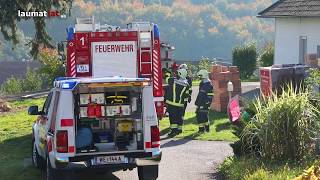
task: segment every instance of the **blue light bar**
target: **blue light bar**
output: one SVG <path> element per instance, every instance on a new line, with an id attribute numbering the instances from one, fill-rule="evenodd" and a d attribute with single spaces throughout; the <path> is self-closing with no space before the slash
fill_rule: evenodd
<path id="1" fill-rule="evenodd" d="M 154 38 L 160 38 L 160 34 L 158 26 L 155 24 L 154 27 Z"/>
<path id="2" fill-rule="evenodd" d="M 68 82 L 63 82 L 61 88 L 64 89 L 72 89 L 76 86 L 77 82 L 75 81 L 68 81 L 70 82 L 66 81 Z"/>
<path id="3" fill-rule="evenodd" d="M 67 39 L 68 41 L 73 40 L 74 40 L 74 34 L 75 30 L 74 27 L 71 26 L 66 29 L 67 31 Z"/>
<path id="4" fill-rule="evenodd" d="M 73 77 L 57 77 L 56 76 L 55 81 L 59 81 L 68 80 L 77 79 Z"/>

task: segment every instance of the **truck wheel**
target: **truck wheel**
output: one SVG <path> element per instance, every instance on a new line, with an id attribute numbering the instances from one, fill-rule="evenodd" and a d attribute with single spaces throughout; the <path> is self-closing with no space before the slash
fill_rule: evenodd
<path id="1" fill-rule="evenodd" d="M 45 162 L 43 158 L 39 155 L 36 147 L 35 141 L 33 139 L 32 144 L 32 162 L 34 167 L 44 170 L 45 166 Z"/>
<path id="2" fill-rule="evenodd" d="M 46 180 L 57 180 L 61 178 L 61 176 L 60 178 L 57 174 L 57 170 L 53 168 L 52 167 L 48 156 L 46 159 Z"/>
<path id="3" fill-rule="evenodd" d="M 158 178 L 158 174 L 159 168 L 158 170 L 158 165 L 153 165 L 151 166 L 142 166 L 138 167 L 138 174 L 139 180 L 156 180 Z"/>

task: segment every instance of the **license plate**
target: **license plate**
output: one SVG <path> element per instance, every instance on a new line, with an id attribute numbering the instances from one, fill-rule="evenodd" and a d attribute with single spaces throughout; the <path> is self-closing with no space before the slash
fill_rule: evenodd
<path id="1" fill-rule="evenodd" d="M 111 164 L 115 164 L 128 163 L 128 159 L 122 155 L 118 156 L 105 156 L 97 157 L 92 160 L 92 164 L 95 165 Z"/>
<path id="2" fill-rule="evenodd" d="M 87 64 L 80 64 L 82 65 L 77 65 L 77 72 L 80 73 L 84 73 L 89 72 L 89 65 Z"/>

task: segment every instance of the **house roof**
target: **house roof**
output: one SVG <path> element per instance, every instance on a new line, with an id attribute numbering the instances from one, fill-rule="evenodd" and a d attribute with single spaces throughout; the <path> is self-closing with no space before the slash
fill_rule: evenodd
<path id="1" fill-rule="evenodd" d="M 263 17 L 267 18 L 276 17 L 320 17 L 320 0 L 279 0 L 266 9 L 258 13 L 258 17 Z"/>

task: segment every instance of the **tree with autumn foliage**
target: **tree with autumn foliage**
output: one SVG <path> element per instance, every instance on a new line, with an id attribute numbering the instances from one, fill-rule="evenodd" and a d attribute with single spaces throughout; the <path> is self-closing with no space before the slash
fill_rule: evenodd
<path id="1" fill-rule="evenodd" d="M 60 77 L 65 76 L 65 68 L 62 61 L 60 60 L 59 59 L 57 50 L 48 48 L 44 48 L 40 50 L 39 55 L 39 61 L 41 62 L 41 66 L 39 70 L 39 74 L 40 73 L 47 84 L 43 85 L 46 87 L 50 87 L 56 77 Z"/>

